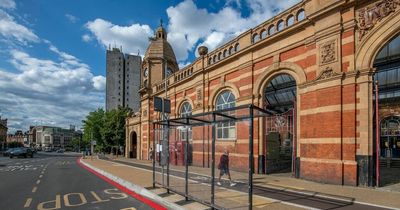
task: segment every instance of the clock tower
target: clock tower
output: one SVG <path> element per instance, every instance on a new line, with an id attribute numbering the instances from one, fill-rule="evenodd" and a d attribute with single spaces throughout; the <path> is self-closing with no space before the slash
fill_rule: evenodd
<path id="1" fill-rule="evenodd" d="M 148 91 L 151 91 L 151 87 L 162 82 L 166 77 L 179 70 L 175 55 L 171 46 L 167 40 L 167 31 L 163 28 L 162 22 L 155 32 L 154 37 L 149 38 L 150 42 L 145 54 L 142 65 L 142 87 Z M 167 75 L 165 75 L 165 68 L 167 68 Z"/>

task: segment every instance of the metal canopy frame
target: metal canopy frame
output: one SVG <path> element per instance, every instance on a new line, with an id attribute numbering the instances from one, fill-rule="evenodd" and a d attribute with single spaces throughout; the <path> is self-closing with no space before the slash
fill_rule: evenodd
<path id="1" fill-rule="evenodd" d="M 270 110 L 266 110 L 250 104 L 251 105 L 242 105 L 221 110 L 217 110 L 198 114 L 182 117 L 172 119 L 164 120 L 153 122 L 153 124 L 171 127 L 183 126 L 183 125 L 195 127 L 196 126 L 201 126 L 209 124 L 227 122 L 234 120 L 235 121 L 239 121 L 248 120 L 252 118 L 264 117 L 269 116 L 275 114 L 275 112 Z M 253 113 L 251 116 L 251 111 Z"/>
<path id="2" fill-rule="evenodd" d="M 236 121 L 234 122 L 243 121 L 249 121 L 249 157 L 248 180 L 249 180 L 248 187 L 248 208 L 251 210 L 253 202 L 252 198 L 253 192 L 254 155 L 253 145 L 254 118 L 265 117 L 275 114 L 275 111 L 263 109 L 252 104 L 248 105 L 242 105 L 221 110 L 217 110 L 203 113 L 197 114 L 171 119 L 162 120 L 153 122 L 153 129 L 154 131 L 156 126 L 163 127 L 168 131 L 170 127 L 187 126 L 193 127 L 198 126 L 212 125 L 212 164 L 211 168 L 212 172 L 211 181 L 211 203 L 196 198 L 188 194 L 188 163 L 187 152 L 185 152 L 185 193 L 183 194 L 170 188 L 169 183 L 169 159 L 167 162 L 167 186 L 161 184 L 164 189 L 165 187 L 168 191 L 173 191 L 184 196 L 186 200 L 191 199 L 209 206 L 213 208 L 221 208 L 215 204 L 215 152 L 216 130 L 217 123 Z M 156 185 L 156 166 L 156 150 L 153 149 L 153 186 L 155 189 Z M 153 147 L 156 148 L 156 140 L 153 138 Z M 169 143 L 169 135 L 167 135 L 167 139 L 163 139 Z"/>

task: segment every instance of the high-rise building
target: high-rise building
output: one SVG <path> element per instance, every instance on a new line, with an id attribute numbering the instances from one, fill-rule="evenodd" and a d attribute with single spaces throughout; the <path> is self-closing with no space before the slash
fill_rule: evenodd
<path id="1" fill-rule="evenodd" d="M 112 48 L 107 50 L 106 55 L 106 109 L 107 111 L 118 108 L 118 106 L 131 108 L 135 112 L 139 111 L 140 104 L 140 97 L 139 93 L 140 81 L 140 74 L 141 58 L 142 57 L 128 54 L 124 54 L 121 49 L 116 48 Z"/>

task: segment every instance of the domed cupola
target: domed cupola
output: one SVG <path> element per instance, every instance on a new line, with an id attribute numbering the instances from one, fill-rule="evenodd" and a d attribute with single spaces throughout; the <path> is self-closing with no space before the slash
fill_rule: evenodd
<path id="1" fill-rule="evenodd" d="M 160 82 L 165 78 L 164 71 L 166 63 L 168 71 L 167 77 L 168 75 L 179 70 L 178 64 L 176 59 L 175 54 L 171 46 L 167 40 L 167 32 L 163 26 L 161 21 L 160 25 L 155 32 L 154 37 L 149 38 L 150 42 L 145 54 L 143 61 L 142 71 L 143 75 L 143 82 L 150 85 L 150 86 Z"/>

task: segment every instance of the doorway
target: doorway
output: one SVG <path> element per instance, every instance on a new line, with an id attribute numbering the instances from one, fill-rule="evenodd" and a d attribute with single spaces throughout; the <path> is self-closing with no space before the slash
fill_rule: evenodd
<path id="1" fill-rule="evenodd" d="M 137 158 L 137 136 L 136 132 L 132 132 L 131 137 L 131 145 L 130 158 Z"/>
<path id="2" fill-rule="evenodd" d="M 296 88 L 297 88 L 295 79 L 290 74 L 279 74 L 270 80 L 264 90 L 264 108 L 274 112 L 274 114 L 264 119 L 264 126 L 265 130 L 264 139 L 265 147 L 264 156 L 265 154 L 266 173 L 281 173 L 292 172 L 294 171 L 295 153 L 294 149 L 295 141 L 295 125 L 296 113 L 295 109 L 296 105 Z"/>
<path id="3" fill-rule="evenodd" d="M 379 153 L 375 155 L 375 159 L 378 155 L 379 163 L 379 170 L 376 170 L 375 176 L 379 177 L 379 187 L 391 186 L 396 185 L 400 185 L 400 37 L 399 35 L 388 42 L 378 53 L 374 61 L 374 66 L 376 70 L 373 78 L 376 85 L 374 85 L 374 104 L 379 105 L 374 110 L 374 132 L 375 141 L 374 147 L 378 147 Z M 378 97 L 375 96 L 378 91 Z M 376 97 L 378 101 L 376 104 Z M 375 140 L 379 138 L 377 142 Z"/>

